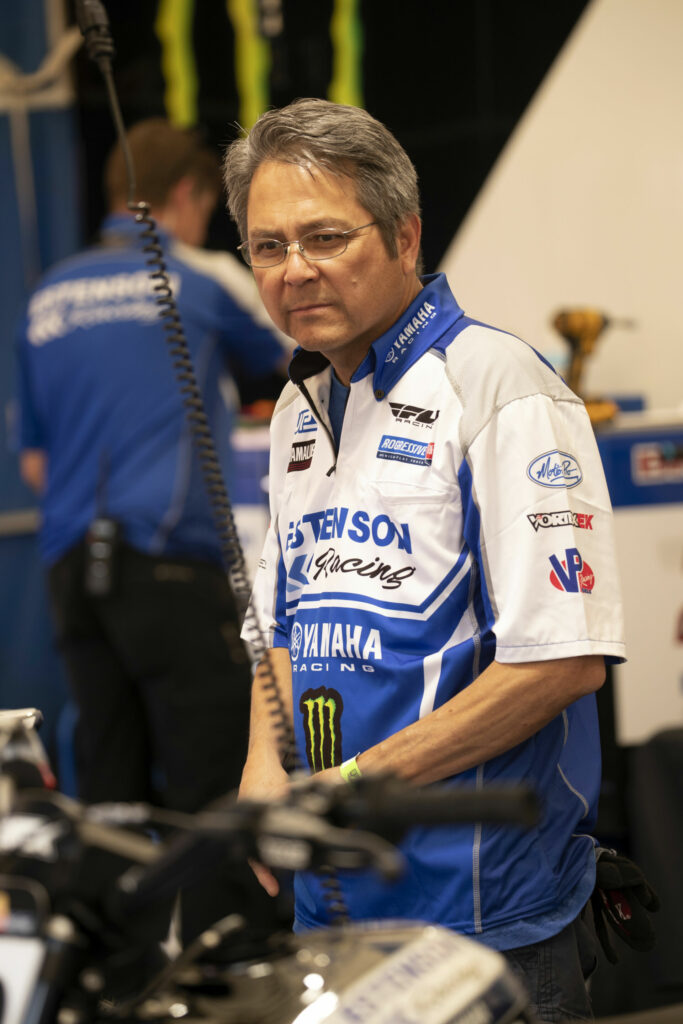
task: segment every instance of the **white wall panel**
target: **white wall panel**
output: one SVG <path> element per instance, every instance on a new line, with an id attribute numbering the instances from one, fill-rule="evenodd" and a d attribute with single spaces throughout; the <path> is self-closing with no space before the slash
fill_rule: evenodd
<path id="1" fill-rule="evenodd" d="M 613 316 L 633 317 L 638 324 L 632 329 L 610 326 L 601 337 L 585 379 L 589 393 L 643 393 L 651 407 L 676 408 L 683 400 L 683 64 L 683 0 L 593 0 L 528 108 L 449 249 L 442 264 L 458 300 L 471 315 L 518 333 L 562 367 L 567 347 L 550 325 L 551 314 L 563 307 L 591 305 Z"/>

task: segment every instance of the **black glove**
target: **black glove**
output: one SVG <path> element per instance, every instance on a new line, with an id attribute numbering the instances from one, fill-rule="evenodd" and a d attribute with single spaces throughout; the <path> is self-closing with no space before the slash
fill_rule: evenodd
<path id="1" fill-rule="evenodd" d="M 660 906 L 659 898 L 645 878 L 640 868 L 629 859 L 613 850 L 599 847 L 595 850 L 597 863 L 595 887 L 591 899 L 596 932 L 607 959 L 615 965 L 619 960 L 611 943 L 606 924 L 629 946 L 638 951 L 648 951 L 654 947 L 655 935 L 648 913 L 657 911 Z"/>

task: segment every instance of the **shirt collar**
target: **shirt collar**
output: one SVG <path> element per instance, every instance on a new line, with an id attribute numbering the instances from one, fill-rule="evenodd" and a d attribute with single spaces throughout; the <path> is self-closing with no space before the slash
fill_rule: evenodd
<path id="1" fill-rule="evenodd" d="M 407 370 L 414 363 L 465 315 L 450 290 L 445 274 L 439 273 L 421 278 L 423 287 L 414 300 L 392 327 L 373 343 L 364 359 L 351 378 L 352 383 L 372 373 L 374 394 L 378 401 L 383 399 Z M 329 360 L 320 352 L 309 352 L 297 346 L 290 364 L 289 375 L 294 383 L 299 383 L 329 366 Z"/>
<path id="2" fill-rule="evenodd" d="M 130 238 L 139 238 L 145 226 L 140 222 L 136 221 L 134 213 L 122 212 L 108 214 L 100 226 L 100 235 L 104 240 L 109 236 L 116 236 Z M 168 233 L 155 221 L 156 232 L 163 241 L 168 240 Z"/>

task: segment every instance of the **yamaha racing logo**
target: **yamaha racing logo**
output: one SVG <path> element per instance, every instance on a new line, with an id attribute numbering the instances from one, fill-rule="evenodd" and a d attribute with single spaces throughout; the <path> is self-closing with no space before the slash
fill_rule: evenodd
<path id="1" fill-rule="evenodd" d="M 382 648 L 380 632 L 377 628 L 370 628 L 360 625 L 344 624 L 337 622 L 324 621 L 308 623 L 303 626 L 298 622 L 294 624 L 290 639 L 290 652 L 294 672 L 298 662 L 308 659 L 341 659 L 366 662 L 382 660 Z M 311 671 L 322 671 L 325 667 L 319 662 L 317 668 L 312 666 Z M 355 671 L 355 667 L 346 667 L 346 671 Z"/>
<path id="2" fill-rule="evenodd" d="M 399 333 L 394 341 L 385 358 L 386 363 L 395 364 L 424 328 L 426 324 L 436 316 L 436 307 L 426 300 L 411 318 L 401 326 Z"/>

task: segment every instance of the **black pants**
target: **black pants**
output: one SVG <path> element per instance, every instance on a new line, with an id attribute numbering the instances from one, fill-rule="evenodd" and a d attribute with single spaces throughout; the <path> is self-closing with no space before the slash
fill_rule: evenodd
<path id="1" fill-rule="evenodd" d="M 84 590 L 85 549 L 82 544 L 69 551 L 49 572 L 49 589 L 60 649 L 67 666 L 70 686 L 79 714 L 75 746 L 80 798 L 86 802 L 143 801 L 191 813 L 237 787 L 246 755 L 251 677 L 246 651 L 241 643 L 232 595 L 222 568 L 207 563 L 151 557 L 124 546 L 120 549 L 115 590 L 109 597 L 90 597 Z M 225 866 L 183 901 L 183 936 L 186 941 L 224 914 L 240 912 L 257 921 L 270 922 L 274 911 L 246 866 Z"/>
<path id="2" fill-rule="evenodd" d="M 50 594 L 60 649 L 67 666 L 71 690 L 79 712 L 76 746 L 79 794 L 85 802 L 149 800 L 177 810 L 193 811 L 237 786 L 246 753 L 249 708 L 250 674 L 247 657 L 239 638 L 237 620 L 228 583 L 220 567 L 194 561 L 169 560 L 147 556 L 125 546 L 120 549 L 115 592 L 108 597 L 90 597 L 83 588 L 85 548 L 81 544 L 66 554 L 49 572 Z"/>
<path id="3" fill-rule="evenodd" d="M 597 965 L 597 937 L 594 929 L 591 910 L 589 903 L 576 919 L 555 936 L 528 946 L 504 951 L 504 955 L 513 971 L 523 983 L 529 995 L 531 1008 L 541 1024 L 556 1022 L 594 1021 L 587 982 Z"/>

